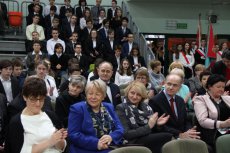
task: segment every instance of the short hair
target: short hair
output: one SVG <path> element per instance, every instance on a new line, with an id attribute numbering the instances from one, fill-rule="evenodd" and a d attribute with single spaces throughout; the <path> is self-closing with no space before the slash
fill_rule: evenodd
<path id="1" fill-rule="evenodd" d="M 112 29 L 109 29 L 108 31 L 108 35 L 109 34 L 116 32 Z"/>
<path id="2" fill-rule="evenodd" d="M 105 98 L 106 96 L 107 87 L 105 82 L 101 80 L 97 79 L 98 80 L 89 81 L 91 82 L 87 83 L 85 90 L 85 92 L 86 96 L 90 88 L 91 89 L 92 88 L 96 88 L 96 90 L 102 93 Z"/>
<path id="3" fill-rule="evenodd" d="M 116 0 L 112 0 L 113 3 L 114 1 L 117 5 L 117 1 Z"/>
<path id="4" fill-rule="evenodd" d="M 149 74 L 147 68 L 143 67 L 139 67 L 141 68 L 137 69 L 134 75 L 134 79 L 136 79 L 137 75 L 146 76 L 147 82 L 149 82 Z"/>
<path id="5" fill-rule="evenodd" d="M 81 92 L 84 91 L 85 86 L 86 84 L 86 80 L 84 76 L 80 75 L 74 75 L 70 77 L 69 85 L 70 84 L 77 85 L 81 86 L 81 90 L 82 88 Z"/>
<path id="6" fill-rule="evenodd" d="M 81 6 L 81 2 L 85 2 L 85 5 L 87 5 L 87 1 L 85 0 L 79 0 L 78 3 L 79 6 Z"/>
<path id="7" fill-rule="evenodd" d="M 38 14 L 34 14 L 32 18 L 39 17 L 40 20 L 40 16 Z"/>
<path id="8" fill-rule="evenodd" d="M 0 63 L 0 70 L 4 69 L 2 68 L 13 67 L 13 65 L 11 61 L 7 59 L 3 59 L 5 60 L 1 60 Z"/>
<path id="9" fill-rule="evenodd" d="M 175 74 L 171 74 L 170 72 L 170 74 L 166 76 L 166 83 L 168 79 L 170 76 L 175 76 L 179 78 L 180 80 L 180 84 L 184 83 L 183 82 L 183 80 L 179 75 Z"/>
<path id="10" fill-rule="evenodd" d="M 51 6 L 50 8 L 50 12 L 51 10 L 55 12 L 57 11 L 57 10 L 56 6 Z"/>
<path id="11" fill-rule="evenodd" d="M 205 66 L 202 64 L 197 64 L 194 69 L 194 71 L 204 71 L 205 70 Z"/>
<path id="12" fill-rule="evenodd" d="M 201 72 L 199 77 L 200 81 L 202 80 L 203 76 L 209 76 L 213 73 L 209 72 L 211 71 L 205 70 L 202 72 Z"/>
<path id="13" fill-rule="evenodd" d="M 55 31 L 57 31 L 59 34 L 59 29 L 58 28 L 54 28 L 53 27 L 52 32 Z"/>
<path id="14" fill-rule="evenodd" d="M 133 55 L 134 50 L 137 50 L 138 52 L 137 56 L 140 56 L 140 51 L 138 45 L 133 45 L 133 46 L 130 52 L 130 55 Z"/>
<path id="15" fill-rule="evenodd" d="M 126 17 L 122 17 L 122 21 L 121 19 L 122 23 L 124 21 L 129 22 L 128 18 Z"/>
<path id="16" fill-rule="evenodd" d="M 230 50 L 227 50 L 223 52 L 221 57 L 223 58 L 221 59 L 225 58 L 229 60 L 230 60 Z"/>
<path id="17" fill-rule="evenodd" d="M 122 50 L 122 46 L 120 45 L 116 45 L 114 48 L 114 50 Z"/>
<path id="18" fill-rule="evenodd" d="M 215 84 L 219 82 L 224 82 L 224 84 L 226 80 L 224 76 L 217 74 L 213 74 L 211 75 L 210 75 L 208 79 L 206 84 L 206 88 L 209 89 L 209 87 L 211 87 Z"/>
<path id="19" fill-rule="evenodd" d="M 181 62 L 177 61 L 175 61 L 171 63 L 169 67 L 168 72 L 170 73 L 172 69 L 177 68 L 179 68 L 183 70 L 184 72 L 184 67 Z"/>
<path id="20" fill-rule="evenodd" d="M 82 72 L 81 71 L 81 70 L 79 66 L 79 64 L 75 63 L 70 63 L 72 64 L 68 66 L 68 73 L 71 74 L 76 71 Z M 74 58 L 74 59 L 78 60 L 75 58 Z"/>
<path id="21" fill-rule="evenodd" d="M 36 68 L 40 65 L 44 65 L 47 69 L 48 70 L 49 69 L 48 62 L 47 64 L 46 60 L 50 61 L 47 59 L 43 59 L 45 60 L 42 60 L 36 63 L 35 68 Z"/>
<path id="22" fill-rule="evenodd" d="M 67 7 L 66 12 L 73 13 L 72 8 L 68 8 Z"/>
<path id="23" fill-rule="evenodd" d="M 17 57 L 19 58 L 13 58 L 12 60 L 12 64 L 13 68 L 16 67 L 23 67 L 23 63 L 21 58 Z"/>
<path id="24" fill-rule="evenodd" d="M 108 22 L 110 21 L 108 19 L 104 19 L 102 23 L 104 25 Z"/>
<path id="25" fill-rule="evenodd" d="M 156 67 L 161 65 L 161 62 L 158 60 L 151 60 L 149 66 L 150 64 L 150 66 L 153 71 Z"/>
<path id="26" fill-rule="evenodd" d="M 75 49 L 77 45 L 78 45 L 82 46 L 81 42 L 77 42 L 74 46 Z"/>
<path id="27" fill-rule="evenodd" d="M 89 22 L 93 23 L 93 20 L 89 18 L 89 19 L 86 20 L 86 24 Z"/>
<path id="28" fill-rule="evenodd" d="M 41 42 L 39 40 L 35 40 L 34 42 L 33 40 L 33 46 L 35 44 L 39 44 L 41 47 Z"/>
<path id="29" fill-rule="evenodd" d="M 34 76 L 30 76 L 32 77 L 28 77 L 25 81 L 22 89 L 22 95 L 26 97 L 36 97 L 41 96 L 45 97 L 47 95 L 47 91 L 46 84 L 44 80 Z"/>
<path id="30" fill-rule="evenodd" d="M 132 82 L 126 87 L 124 91 L 125 91 L 125 96 L 128 97 L 128 95 L 129 91 L 133 88 L 141 95 L 142 99 L 143 100 L 147 98 L 148 98 L 147 91 L 147 90 L 144 84 L 138 81 L 134 81 Z"/>
<path id="31" fill-rule="evenodd" d="M 60 21 L 59 18 L 55 17 L 54 18 L 52 22 L 56 22 L 54 21 L 59 22 Z"/>
<path id="32" fill-rule="evenodd" d="M 175 68 L 171 70 L 173 71 L 170 72 L 170 74 L 174 74 L 180 76 L 183 81 L 185 76 L 185 75 L 183 70 L 179 68 Z"/>

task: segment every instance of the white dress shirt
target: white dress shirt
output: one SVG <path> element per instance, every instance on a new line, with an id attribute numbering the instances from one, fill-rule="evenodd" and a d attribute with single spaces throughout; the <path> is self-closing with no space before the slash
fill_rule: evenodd
<path id="1" fill-rule="evenodd" d="M 33 23 L 29 25 L 26 27 L 26 34 L 27 40 L 32 40 L 32 34 L 34 31 L 34 26 L 35 26 Z M 39 25 L 36 25 L 36 31 L 37 31 L 39 35 L 39 39 L 40 41 L 45 39 L 45 36 L 43 27 Z"/>
<path id="2" fill-rule="evenodd" d="M 65 44 L 66 43 L 62 40 L 58 38 L 59 39 L 55 40 L 52 38 L 48 40 L 47 43 L 47 50 L 49 55 L 53 55 L 54 53 L 54 45 L 55 47 L 56 43 L 60 43 L 63 47 L 63 54 L 65 51 L 65 46 L 66 48 Z"/>

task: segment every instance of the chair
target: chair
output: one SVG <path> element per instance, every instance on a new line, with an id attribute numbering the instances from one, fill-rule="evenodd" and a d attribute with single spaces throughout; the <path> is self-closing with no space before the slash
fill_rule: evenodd
<path id="1" fill-rule="evenodd" d="M 15 33 L 14 33 L 16 36 L 16 28 L 20 28 L 22 25 L 22 12 L 8 12 L 9 26 L 13 27 L 15 29 Z"/>
<path id="2" fill-rule="evenodd" d="M 208 149 L 205 142 L 201 141 L 202 140 L 192 139 L 180 139 L 178 140 L 173 140 L 165 144 L 162 149 L 162 153 L 208 153 Z"/>
<path id="3" fill-rule="evenodd" d="M 151 150 L 148 149 L 148 148 L 141 146 L 127 146 L 129 147 L 124 147 L 113 150 L 108 153 L 152 153 Z"/>
<path id="4" fill-rule="evenodd" d="M 219 137 L 218 137 L 216 141 L 216 153 L 230 153 L 230 146 L 229 148 L 230 144 L 230 135 L 224 135 Z"/>

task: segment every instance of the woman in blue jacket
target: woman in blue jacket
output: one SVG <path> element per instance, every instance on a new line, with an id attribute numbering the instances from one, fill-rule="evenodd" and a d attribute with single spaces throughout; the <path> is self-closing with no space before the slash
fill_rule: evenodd
<path id="1" fill-rule="evenodd" d="M 70 149 L 69 153 L 106 153 L 110 151 L 110 145 L 117 145 L 121 143 L 123 135 L 123 128 L 113 108 L 112 104 L 102 102 L 106 95 L 106 91 L 107 87 L 103 81 L 99 80 L 95 80 L 88 83 L 85 90 L 86 96 L 86 101 L 75 104 L 70 107 L 70 111 L 68 124 L 68 128 L 70 144 Z"/>

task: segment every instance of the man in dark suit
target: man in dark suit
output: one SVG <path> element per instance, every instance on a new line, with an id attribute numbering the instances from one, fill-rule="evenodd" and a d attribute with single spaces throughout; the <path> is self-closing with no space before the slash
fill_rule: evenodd
<path id="1" fill-rule="evenodd" d="M 131 31 L 127 26 L 128 26 L 128 22 L 129 22 L 127 17 L 123 17 L 122 19 L 122 23 L 121 27 L 119 27 L 116 31 L 116 38 L 119 42 L 121 45 L 126 42 L 127 42 L 127 37 L 129 33 L 133 33 Z"/>
<path id="2" fill-rule="evenodd" d="M 54 18 L 58 18 L 60 17 L 56 14 L 56 10 L 57 8 L 55 6 L 51 6 L 50 9 L 50 14 L 46 16 L 45 17 L 45 27 L 46 29 L 50 29 L 52 27 L 53 21 Z"/>
<path id="3" fill-rule="evenodd" d="M 27 25 L 29 25 L 33 23 L 33 19 L 34 15 L 38 15 L 39 16 L 39 20 L 38 25 L 41 25 L 39 26 L 45 27 L 44 18 L 42 14 L 39 14 L 40 9 L 41 9 L 39 4 L 35 4 L 33 8 L 33 12 L 29 14 L 28 15 L 26 18 Z"/>
<path id="4" fill-rule="evenodd" d="M 81 31 L 80 38 L 81 42 L 83 42 L 87 40 L 90 36 L 91 31 L 93 28 L 93 21 L 91 19 L 87 19 L 86 22 L 86 27 Z"/>
<path id="5" fill-rule="evenodd" d="M 68 39 L 70 40 L 66 43 L 66 52 L 65 53 L 69 55 L 73 55 L 75 53 L 74 48 L 75 46 L 79 41 L 78 33 L 77 32 L 73 32 L 71 38 L 72 39 Z"/>
<path id="6" fill-rule="evenodd" d="M 115 108 L 116 106 L 117 105 L 121 103 L 121 98 L 120 91 L 119 87 L 115 84 L 111 82 L 111 78 L 113 74 L 113 67 L 111 63 L 106 61 L 105 61 L 100 64 L 99 65 L 98 69 L 97 70 L 99 76 L 99 80 L 100 79 L 106 83 L 107 85 L 107 92 L 106 96 L 104 100 L 105 102 L 109 102 L 113 104 Z"/>
<path id="7" fill-rule="evenodd" d="M 166 78 L 165 89 L 151 99 L 150 98 L 149 104 L 155 112 L 158 112 L 159 116 L 166 114 L 170 115 L 170 117 L 163 130 L 166 132 L 172 133 L 176 138 L 200 138 L 199 136 L 199 132 L 196 131 L 196 127 L 194 127 L 188 130 L 186 126 L 186 107 L 184 101 L 181 97 L 176 95 L 180 88 L 182 83 L 182 79 L 180 76 L 173 74 L 169 74 Z"/>
<path id="8" fill-rule="evenodd" d="M 105 19 L 104 19 L 102 23 L 103 24 L 102 29 L 101 27 L 98 31 L 99 38 L 103 41 L 105 41 L 108 37 L 109 24 L 109 20 Z"/>
<path id="9" fill-rule="evenodd" d="M 122 53 L 123 57 L 128 57 L 128 56 L 130 53 L 133 47 L 133 46 L 137 46 L 139 45 L 135 42 L 134 41 L 134 35 L 131 33 L 130 33 L 126 36 L 128 36 L 127 39 L 128 41 L 124 43 L 122 49 Z"/>
<path id="10" fill-rule="evenodd" d="M 78 4 L 78 8 L 77 6 L 75 13 L 78 19 L 77 23 L 79 24 L 80 18 L 82 18 L 84 15 L 84 13 L 86 9 L 90 10 L 90 8 L 85 6 L 87 6 L 87 4 L 86 0 L 79 0 Z"/>
<path id="11" fill-rule="evenodd" d="M 69 40 L 69 39 L 72 35 L 73 32 L 77 32 L 77 34 L 80 30 L 80 28 L 81 27 L 77 26 L 76 22 L 77 24 L 77 19 L 76 15 L 72 15 L 70 19 L 70 22 L 65 25 L 63 29 L 64 33 L 65 40 Z"/>
<path id="12" fill-rule="evenodd" d="M 68 9 L 71 9 L 73 14 L 74 14 L 74 8 L 70 5 L 71 1 L 72 0 L 64 0 L 65 4 L 65 5 L 60 8 L 60 14 L 59 15 L 60 19 L 64 18 L 66 13 L 67 8 Z"/>
<path id="13" fill-rule="evenodd" d="M 40 6 L 39 15 L 42 15 L 43 13 L 43 7 L 44 6 L 40 5 L 40 0 L 33 0 L 33 3 L 29 4 L 28 6 L 28 10 L 29 14 L 31 14 L 35 11 L 34 10 L 33 8 L 35 4 L 38 4 Z"/>
<path id="14" fill-rule="evenodd" d="M 10 102 L 19 94 L 20 90 L 20 88 L 19 83 L 17 79 L 11 76 L 13 69 L 13 65 L 11 61 L 9 60 L 1 60 L 0 63 L 0 69 L 1 73 L 0 78 L 0 93 L 1 93 L 6 96 L 8 102 Z"/>
<path id="15" fill-rule="evenodd" d="M 117 1 L 116 0 L 112 0 L 112 4 L 111 2 L 112 6 L 112 7 L 107 10 L 107 18 L 110 22 L 112 19 L 113 17 L 114 19 L 116 8 L 117 10 Z"/>

